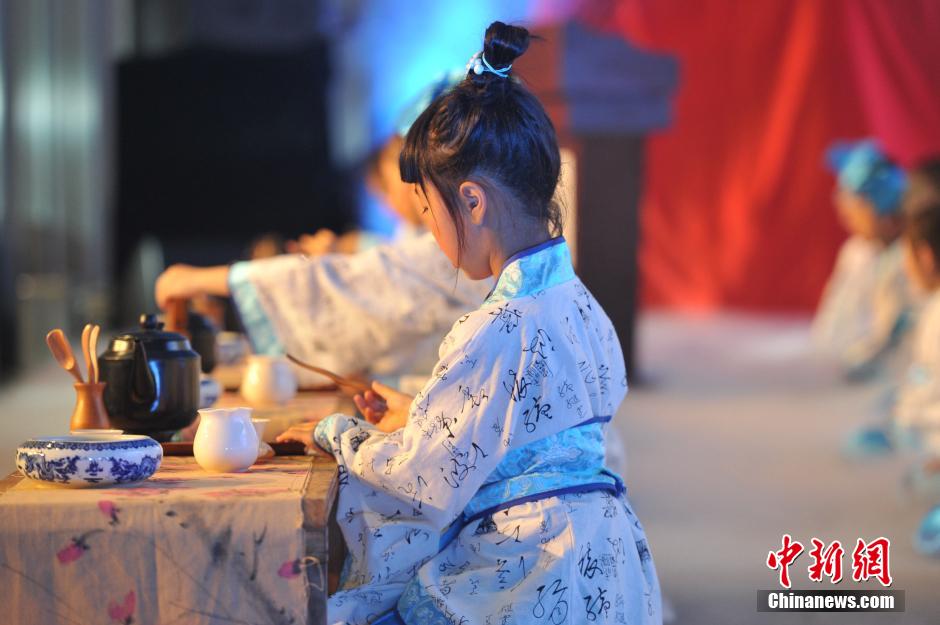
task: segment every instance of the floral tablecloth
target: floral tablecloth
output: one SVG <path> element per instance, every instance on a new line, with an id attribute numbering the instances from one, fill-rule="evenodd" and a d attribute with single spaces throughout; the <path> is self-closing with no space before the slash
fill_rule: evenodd
<path id="1" fill-rule="evenodd" d="M 311 538 L 311 532 L 324 532 L 330 509 L 335 464 L 321 459 L 277 457 L 240 474 L 206 474 L 188 457 L 167 457 L 153 478 L 134 485 L 89 489 L 65 489 L 11 476 L 0 489 L 0 623 L 27 625 L 159 624 L 166 625 L 283 625 L 319 621 L 327 585 L 325 555 L 314 546 L 326 543 L 325 534 Z"/>

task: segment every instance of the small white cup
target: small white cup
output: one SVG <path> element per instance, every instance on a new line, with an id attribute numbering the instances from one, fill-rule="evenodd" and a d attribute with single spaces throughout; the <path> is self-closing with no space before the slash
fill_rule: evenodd
<path id="1" fill-rule="evenodd" d="M 233 408 L 231 409 L 209 409 L 199 410 L 200 420 L 193 444 L 193 451 L 196 461 L 204 470 L 214 472 L 237 472 L 247 470 L 258 458 L 259 442 L 257 431 L 251 421 L 251 408 Z"/>
<path id="2" fill-rule="evenodd" d="M 284 404 L 292 399 L 297 394 L 297 379 L 288 361 L 281 356 L 253 355 L 248 358 L 248 362 L 241 386 L 241 395 L 253 406 L 267 406 Z"/>

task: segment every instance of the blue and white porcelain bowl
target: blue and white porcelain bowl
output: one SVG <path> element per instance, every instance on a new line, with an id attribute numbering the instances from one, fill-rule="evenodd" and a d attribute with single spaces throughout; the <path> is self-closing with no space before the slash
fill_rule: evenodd
<path id="1" fill-rule="evenodd" d="M 163 455 L 161 444 L 149 437 L 140 435 L 113 435 L 109 436 L 74 435 L 37 438 L 26 441 L 17 448 L 16 467 L 29 478 L 65 486 L 78 487 L 131 483 L 149 478 L 160 466 Z"/>

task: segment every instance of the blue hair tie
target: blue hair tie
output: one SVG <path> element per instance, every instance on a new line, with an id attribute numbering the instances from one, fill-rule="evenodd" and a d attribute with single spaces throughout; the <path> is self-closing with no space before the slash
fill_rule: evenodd
<path id="1" fill-rule="evenodd" d="M 837 175 L 839 186 L 863 196 L 870 201 L 879 215 L 888 215 L 897 213 L 900 209 L 901 200 L 907 186 L 906 175 L 902 169 L 891 162 L 881 149 L 877 141 L 870 139 L 854 142 L 838 142 L 827 150 L 827 159 L 830 169 Z"/>
<path id="2" fill-rule="evenodd" d="M 508 74 L 512 67 L 512 64 L 500 69 L 496 69 L 486 60 L 485 55 L 481 51 L 472 56 L 466 67 L 468 71 L 473 71 L 476 75 L 480 75 L 486 71 L 494 74 L 502 78 L 508 78 Z"/>

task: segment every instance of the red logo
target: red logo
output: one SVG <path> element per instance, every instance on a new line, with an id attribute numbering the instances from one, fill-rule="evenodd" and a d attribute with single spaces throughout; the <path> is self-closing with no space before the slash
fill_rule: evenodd
<path id="1" fill-rule="evenodd" d="M 853 581 L 865 581 L 872 577 L 876 578 L 883 586 L 887 587 L 891 585 L 892 581 L 889 564 L 889 557 L 890 541 L 886 538 L 880 537 L 866 544 L 860 537 L 852 554 L 853 562 Z"/>
<path id="2" fill-rule="evenodd" d="M 845 551 L 838 540 L 832 542 L 828 547 L 821 541 L 814 537 L 812 543 L 814 547 L 808 554 L 813 558 L 813 563 L 808 568 L 809 580 L 821 583 L 824 576 L 829 577 L 832 584 L 838 584 L 842 579 L 842 561 Z"/>
<path id="3" fill-rule="evenodd" d="M 803 551 L 804 547 L 799 541 L 792 541 L 790 534 L 784 534 L 782 540 L 782 549 L 776 552 L 772 551 L 768 554 L 767 562 L 767 566 L 774 570 L 779 569 L 779 584 L 787 589 L 791 587 L 789 572 L 789 567 Z"/>
<path id="4" fill-rule="evenodd" d="M 884 537 L 880 537 L 867 543 L 859 537 L 852 555 L 852 579 L 856 582 L 866 581 L 871 578 L 877 579 L 885 588 L 892 584 L 889 561 L 890 540 Z M 838 539 L 827 546 L 825 542 L 814 537 L 810 540 L 813 548 L 808 552 L 812 562 L 807 568 L 809 579 L 815 582 L 822 582 L 824 577 L 829 578 L 831 584 L 839 584 L 843 578 L 843 558 L 846 552 Z M 787 534 L 783 534 L 781 550 L 769 552 L 766 562 L 768 567 L 779 572 L 779 584 L 785 588 L 791 588 L 791 578 L 789 569 L 804 551 L 804 545 Z"/>

